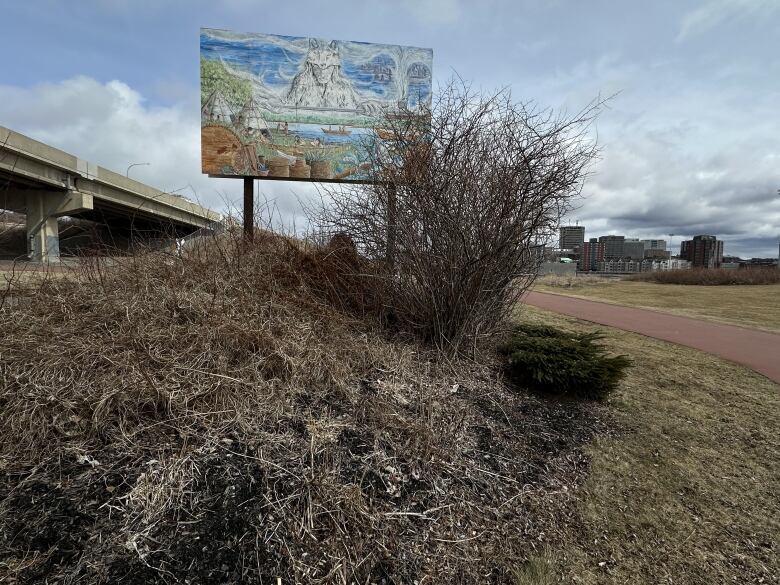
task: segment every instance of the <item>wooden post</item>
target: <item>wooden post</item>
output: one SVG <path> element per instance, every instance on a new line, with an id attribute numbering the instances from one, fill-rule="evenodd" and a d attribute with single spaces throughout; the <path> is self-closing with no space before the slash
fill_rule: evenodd
<path id="1" fill-rule="evenodd" d="M 388 184 L 388 191 L 387 214 L 387 232 L 386 255 L 386 261 L 391 270 L 394 266 L 395 254 L 396 250 L 397 212 L 397 194 L 395 184 Z"/>
<path id="2" fill-rule="evenodd" d="M 254 223 L 254 177 L 244 177 L 243 202 L 243 225 L 244 237 L 251 241 L 253 239 Z"/>

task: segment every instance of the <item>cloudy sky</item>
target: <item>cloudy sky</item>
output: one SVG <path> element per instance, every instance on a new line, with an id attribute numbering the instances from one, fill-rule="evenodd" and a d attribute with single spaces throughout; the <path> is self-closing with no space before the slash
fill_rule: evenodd
<path id="1" fill-rule="evenodd" d="M 716 234 L 726 240 L 726 254 L 776 257 L 780 230 L 780 0 L 478 0 L 332 0 L 326 1 L 200 0 L 3 0 L 2 66 L 0 70 L 0 123 L 122 173 L 133 162 L 152 162 L 131 171 L 133 177 L 165 190 L 174 190 L 218 209 L 240 201 L 240 181 L 210 179 L 200 174 L 198 48 L 200 27 L 421 46 L 434 48 L 434 83 L 446 81 L 454 72 L 486 90 L 509 85 L 517 98 L 573 112 L 598 96 L 617 94 L 595 128 L 603 151 L 578 210 L 571 217 L 587 227 L 587 238 L 610 233 L 646 238 L 676 234 L 674 242 L 697 233 Z M 312 196 L 311 186 L 268 182 L 260 186 L 288 221 L 301 222 L 299 200 Z"/>

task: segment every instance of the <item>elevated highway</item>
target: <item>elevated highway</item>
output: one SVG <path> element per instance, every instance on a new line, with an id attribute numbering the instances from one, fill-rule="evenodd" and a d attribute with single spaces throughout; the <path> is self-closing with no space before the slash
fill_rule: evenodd
<path id="1" fill-rule="evenodd" d="M 159 237 L 180 237 L 201 229 L 216 229 L 223 219 L 220 214 L 181 197 L 166 193 L 8 129 L 0 125 L 0 208 L 26 214 L 28 255 L 31 260 L 52 262 L 59 260 L 59 236 L 57 224 L 57 217 L 69 216 L 87 219 L 106 224 L 131 236 L 135 234 L 155 234 Z"/>

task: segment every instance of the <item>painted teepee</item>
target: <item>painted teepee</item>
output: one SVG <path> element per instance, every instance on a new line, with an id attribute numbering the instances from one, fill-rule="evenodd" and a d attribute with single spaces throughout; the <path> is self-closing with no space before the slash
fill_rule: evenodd
<path id="1" fill-rule="evenodd" d="M 219 90 L 214 90 L 208 98 L 202 107 L 202 119 L 206 121 L 230 123 L 234 115 L 233 110 L 226 98 Z"/>
<path id="2" fill-rule="evenodd" d="M 241 109 L 237 117 L 237 124 L 250 131 L 263 130 L 268 130 L 268 125 L 256 101 L 252 96 Z"/>

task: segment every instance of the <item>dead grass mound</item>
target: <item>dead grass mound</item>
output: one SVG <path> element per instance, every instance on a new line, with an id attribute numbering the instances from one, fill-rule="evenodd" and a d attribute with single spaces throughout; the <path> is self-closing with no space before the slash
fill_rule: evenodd
<path id="1" fill-rule="evenodd" d="M 628 276 L 626 280 L 631 280 L 664 284 L 695 285 L 755 285 L 780 284 L 780 269 L 770 267 L 732 270 L 728 269 L 698 269 L 644 272 Z"/>
<path id="2" fill-rule="evenodd" d="M 410 341 L 387 339 L 380 330 L 382 303 L 370 285 L 370 267 L 340 248 L 307 248 L 292 240 L 261 233 L 252 247 L 229 235 L 196 245 L 178 257 L 158 252 L 122 260 L 85 260 L 74 278 L 50 280 L 16 292 L 15 302 L 1 310 L 0 401 L 0 582 L 193 583 L 274 582 L 278 576 L 285 583 L 462 583 L 511 581 L 512 572 L 574 519 L 573 491 L 582 481 L 588 460 L 578 447 L 603 427 L 597 406 L 543 399 L 507 391 L 491 367 L 445 360 Z"/>

